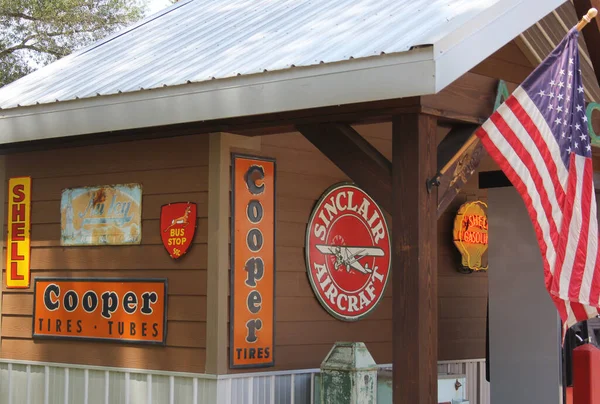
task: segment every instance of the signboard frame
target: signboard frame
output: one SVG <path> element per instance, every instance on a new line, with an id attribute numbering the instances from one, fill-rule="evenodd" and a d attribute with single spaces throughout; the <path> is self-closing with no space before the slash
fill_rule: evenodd
<path id="1" fill-rule="evenodd" d="M 271 367 L 275 365 L 276 309 L 275 301 L 276 281 L 276 224 L 277 220 L 276 209 L 276 160 L 272 158 L 260 156 L 255 156 L 241 153 L 231 152 L 231 198 L 230 205 L 231 209 L 230 238 L 231 242 L 230 263 L 230 324 L 229 357 L 229 368 L 234 369 L 261 368 Z M 237 275 L 244 271 L 242 268 L 236 269 L 236 202 L 239 202 L 236 187 L 238 181 L 244 178 L 236 178 L 236 163 L 243 160 L 254 162 L 261 164 L 270 164 L 272 168 L 272 215 L 273 219 L 272 234 L 272 287 L 271 291 L 272 311 L 272 315 L 269 319 L 272 329 L 270 345 L 270 362 L 236 364 L 235 357 L 235 351 L 238 347 L 235 343 L 236 321 L 236 291 L 235 284 Z M 262 295 L 261 297 L 261 305 L 264 301 Z M 268 273 L 266 267 L 264 273 Z M 267 318 L 264 315 L 261 319 Z M 265 256 L 263 252 L 260 256 Z M 261 247 L 260 252 L 264 251 Z M 250 202 L 250 197 L 247 198 Z"/>
<path id="2" fill-rule="evenodd" d="M 95 342 L 120 343 L 120 344 L 139 345 L 166 346 L 168 331 L 167 315 L 168 311 L 168 278 L 114 278 L 116 277 L 104 278 L 68 277 L 34 277 L 33 294 L 32 339 L 45 340 L 71 340 Z M 38 281 L 43 282 L 84 282 L 107 283 L 111 282 L 124 283 L 142 283 L 147 282 L 161 284 L 163 285 L 164 300 L 163 317 L 162 315 L 163 326 L 162 341 L 149 341 L 113 338 L 104 338 L 58 335 L 36 334 L 36 304 Z"/>

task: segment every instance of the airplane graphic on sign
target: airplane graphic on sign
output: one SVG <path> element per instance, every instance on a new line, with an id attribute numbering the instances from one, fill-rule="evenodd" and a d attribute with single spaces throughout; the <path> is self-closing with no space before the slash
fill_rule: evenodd
<path id="1" fill-rule="evenodd" d="M 334 266 L 335 270 L 339 270 L 340 266 L 346 266 L 347 273 L 354 269 L 364 274 L 368 274 L 372 273 L 372 268 L 368 268 L 368 264 L 363 265 L 358 261 L 365 257 L 381 257 L 385 255 L 383 249 L 376 247 L 353 247 L 334 245 L 314 245 L 321 253 L 335 256 L 336 260 Z"/>

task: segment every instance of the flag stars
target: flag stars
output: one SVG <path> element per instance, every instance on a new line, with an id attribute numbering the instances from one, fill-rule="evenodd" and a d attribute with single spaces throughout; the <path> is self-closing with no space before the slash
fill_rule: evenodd
<path id="1" fill-rule="evenodd" d="M 546 120 L 550 124 L 563 153 L 576 153 L 580 155 L 590 155 L 591 142 L 587 132 L 589 117 L 585 116 L 585 104 L 583 100 L 585 91 L 578 71 L 580 72 L 575 55 L 565 54 L 561 61 L 563 66 L 558 65 L 550 71 L 543 82 L 537 81 L 537 92 L 530 92 L 532 98 L 543 113 Z M 548 97 L 547 103 L 544 98 Z M 537 93 L 538 97 L 534 98 Z"/>
<path id="2" fill-rule="evenodd" d="M 571 147 L 568 147 L 567 150 L 568 153 L 571 153 L 572 150 Z"/>

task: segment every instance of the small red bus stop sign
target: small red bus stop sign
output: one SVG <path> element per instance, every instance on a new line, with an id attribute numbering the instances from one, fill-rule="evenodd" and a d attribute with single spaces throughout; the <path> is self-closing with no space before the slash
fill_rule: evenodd
<path id="1" fill-rule="evenodd" d="M 305 252 L 308 277 L 314 292 L 323 307 L 335 318 L 346 321 L 356 321 L 372 312 L 381 299 L 387 283 L 390 266 L 390 237 L 386 221 L 382 211 L 372 198 L 354 184 L 340 183 L 329 188 L 321 197 L 314 208 L 307 227 Z"/>
<path id="2" fill-rule="evenodd" d="M 183 202 L 162 205 L 160 220 L 161 237 L 164 245 L 171 258 L 178 259 L 187 252 L 192 243 L 196 229 L 197 217 L 197 203 Z"/>

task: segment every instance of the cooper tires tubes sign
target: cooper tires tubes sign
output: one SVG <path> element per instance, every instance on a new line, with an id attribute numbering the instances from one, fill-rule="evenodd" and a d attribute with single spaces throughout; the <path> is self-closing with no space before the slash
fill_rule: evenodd
<path id="1" fill-rule="evenodd" d="M 167 311 L 167 279 L 95 278 L 34 278 L 34 291 L 33 338 L 77 339 L 81 340 L 114 341 L 125 343 L 139 343 L 164 345 L 166 341 L 167 329 L 166 315 Z"/>

